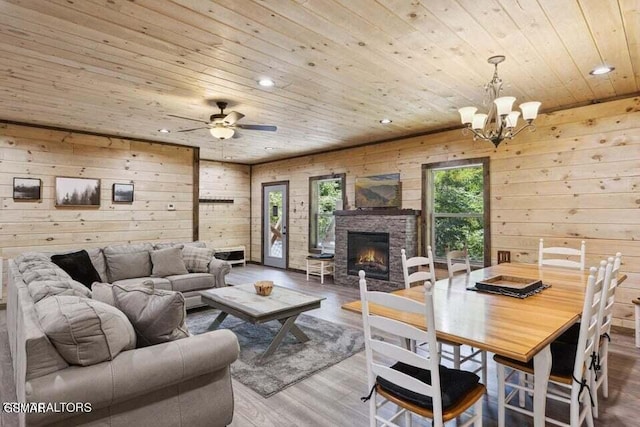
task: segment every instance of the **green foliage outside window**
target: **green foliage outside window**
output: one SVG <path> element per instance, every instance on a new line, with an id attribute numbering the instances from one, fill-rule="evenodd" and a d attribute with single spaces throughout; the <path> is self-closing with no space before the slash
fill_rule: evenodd
<path id="1" fill-rule="evenodd" d="M 341 180 L 337 179 L 317 181 L 317 209 L 316 213 L 317 223 L 317 246 L 321 243 L 331 247 L 335 245 L 335 238 L 334 217 L 333 213 L 342 197 Z"/>
<path id="2" fill-rule="evenodd" d="M 445 258 L 447 248 L 454 250 L 462 249 L 466 243 L 471 261 L 483 262 L 484 256 L 484 222 L 483 218 L 484 204 L 484 187 L 483 170 L 481 166 L 472 166 L 438 170 L 433 171 L 434 191 L 434 210 L 435 222 L 434 226 L 435 246 L 435 256 L 439 258 Z M 446 214 L 467 214 L 462 216 Z"/>

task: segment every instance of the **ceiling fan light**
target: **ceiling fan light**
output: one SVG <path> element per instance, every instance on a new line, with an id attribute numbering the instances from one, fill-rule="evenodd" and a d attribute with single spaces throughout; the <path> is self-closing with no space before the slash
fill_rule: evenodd
<path id="1" fill-rule="evenodd" d="M 528 120 L 532 120 L 536 119 L 541 102 L 532 101 L 530 102 L 525 102 L 519 106 L 522 111 L 522 115 L 523 119 Z"/>
<path id="2" fill-rule="evenodd" d="M 220 140 L 232 138 L 235 132 L 234 129 L 233 129 L 226 127 L 213 127 L 215 128 L 210 128 L 209 130 L 212 136 Z"/>

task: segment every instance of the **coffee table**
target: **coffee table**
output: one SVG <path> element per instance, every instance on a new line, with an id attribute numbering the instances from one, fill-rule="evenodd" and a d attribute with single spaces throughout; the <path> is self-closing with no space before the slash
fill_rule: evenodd
<path id="1" fill-rule="evenodd" d="M 209 331 L 217 328 L 229 314 L 256 325 L 277 319 L 281 324 L 279 331 L 261 357 L 261 359 L 267 358 L 275 351 L 287 334 L 291 332 L 299 342 L 307 342 L 309 338 L 295 323 L 298 316 L 302 313 L 313 309 L 320 308 L 323 298 L 313 296 L 279 286 L 274 286 L 272 293 L 268 296 L 261 296 L 255 293 L 254 284 L 243 284 L 243 285 L 212 289 L 200 292 L 203 303 L 222 311 L 209 327 Z"/>

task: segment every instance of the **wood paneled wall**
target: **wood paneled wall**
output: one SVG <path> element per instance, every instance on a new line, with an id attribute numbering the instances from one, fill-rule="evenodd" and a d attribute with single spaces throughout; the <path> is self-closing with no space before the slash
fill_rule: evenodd
<path id="1" fill-rule="evenodd" d="M 246 257 L 248 258 L 250 247 L 250 166 L 244 165 L 200 160 L 200 198 L 215 199 L 231 199 L 234 203 L 200 203 L 199 219 L 200 230 L 200 240 L 207 241 L 211 247 L 224 247 L 244 245 L 246 249 Z"/>
<path id="2" fill-rule="evenodd" d="M 0 256 L 10 258 L 29 250 L 54 250 L 72 248 L 104 246 L 115 243 L 153 241 L 191 240 L 193 228 L 193 148 L 174 146 L 16 125 L 0 124 Z M 56 176 L 101 178 L 101 206 L 97 208 L 55 208 L 54 203 L 54 181 Z M 14 201 L 12 195 L 13 177 L 32 177 L 42 179 L 42 199 L 37 202 Z M 130 204 L 112 203 L 112 183 L 133 183 L 135 187 L 134 202 Z M 174 212 L 167 209 L 168 202 L 175 205 Z"/>
<path id="3" fill-rule="evenodd" d="M 617 292 L 616 324 L 632 328 L 633 316 L 632 299 L 640 295 L 640 97 L 635 97 L 542 115 L 538 119 L 536 132 L 525 131 L 512 141 L 505 142 L 496 150 L 490 142 L 475 141 L 458 130 L 258 165 L 252 167 L 252 261 L 261 260 L 260 191 L 262 182 L 290 180 L 290 268 L 304 269 L 308 249 L 308 177 L 331 173 L 346 173 L 349 205 L 354 199 L 354 177 L 395 172 L 401 172 L 403 208 L 421 209 L 422 188 L 421 165 L 426 163 L 476 157 L 491 156 L 491 184 L 492 259 L 495 264 L 498 250 L 510 250 L 514 261 L 537 262 L 538 239 L 543 236 L 549 245 L 567 245 L 578 247 L 582 239 L 587 241 L 587 263 L 595 266 L 598 261 L 619 251 L 624 254 L 622 270 L 630 276 Z"/>

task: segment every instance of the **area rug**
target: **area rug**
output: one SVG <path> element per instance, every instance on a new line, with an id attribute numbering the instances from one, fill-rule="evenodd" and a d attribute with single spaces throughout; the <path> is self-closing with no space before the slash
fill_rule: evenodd
<path id="1" fill-rule="evenodd" d="M 232 377 L 264 397 L 268 397 L 363 350 L 364 340 L 362 331 L 354 328 L 339 325 L 301 313 L 295 324 L 306 333 L 311 340 L 300 344 L 290 332 L 274 353 L 264 361 L 259 360 L 261 354 L 265 351 L 280 327 L 280 323 L 275 321 L 257 325 L 251 324 L 229 315 L 218 328 L 229 329 L 235 333 L 238 338 L 241 349 L 239 359 L 231 365 Z M 220 311 L 208 308 L 189 311 L 187 318 L 187 325 L 191 333 L 195 335 L 204 333 Z"/>

